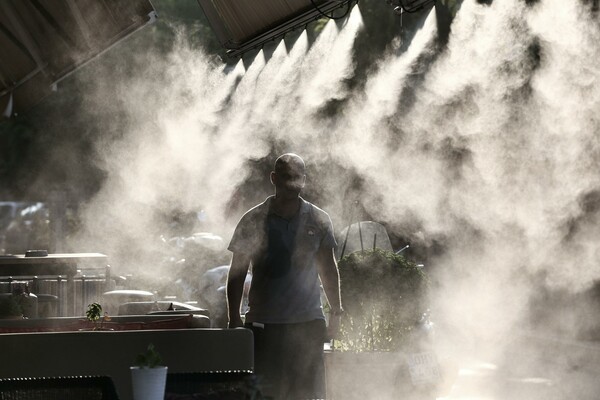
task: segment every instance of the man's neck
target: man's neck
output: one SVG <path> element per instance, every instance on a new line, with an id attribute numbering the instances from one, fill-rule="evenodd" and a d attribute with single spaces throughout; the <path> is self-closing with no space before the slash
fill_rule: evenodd
<path id="1" fill-rule="evenodd" d="M 298 211 L 300 207 L 300 197 L 284 198 L 276 195 L 273 199 L 271 206 L 271 211 L 275 214 L 281 217 L 286 219 L 290 219 L 294 217 Z"/>

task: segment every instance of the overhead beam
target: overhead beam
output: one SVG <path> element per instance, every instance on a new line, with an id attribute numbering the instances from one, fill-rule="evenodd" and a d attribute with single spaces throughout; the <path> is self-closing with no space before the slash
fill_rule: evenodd
<path id="1" fill-rule="evenodd" d="M 21 43 L 20 47 L 29 55 L 39 68 L 43 68 L 45 64 L 42 57 L 41 52 L 35 41 L 26 28 L 21 20 L 16 13 L 12 5 L 9 1 L 0 1 L 0 9 L 7 17 L 15 31 L 16 36 L 14 36 L 17 40 L 16 44 Z"/>
<path id="2" fill-rule="evenodd" d="M 324 17 L 335 18 L 335 10 L 341 10 L 337 15 L 345 15 L 357 0 L 278 0 L 272 9 L 272 13 L 248 14 L 249 7 L 248 3 L 237 0 L 198 0 L 198 1 L 223 47 L 227 49 L 227 55 L 232 58 L 237 58 L 248 51 L 262 47 L 265 43 L 281 38 L 286 34 L 297 29 L 303 29 L 311 22 Z M 266 3 L 262 0 L 261 5 L 265 10 L 269 10 Z"/>

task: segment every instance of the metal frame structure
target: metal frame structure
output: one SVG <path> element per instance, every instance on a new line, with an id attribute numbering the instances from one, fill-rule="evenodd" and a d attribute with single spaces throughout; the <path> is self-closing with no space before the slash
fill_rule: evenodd
<path id="1" fill-rule="evenodd" d="M 390 5 L 393 9 L 396 14 L 401 15 L 406 12 L 407 13 L 415 13 L 435 4 L 437 0 L 386 0 L 386 3 Z"/>
<path id="2" fill-rule="evenodd" d="M 116 1 L 76 0 L 1 0 L 0 5 L 0 49 L 3 55 L 0 59 L 0 119 L 7 118 L 26 110 L 55 90 L 58 83 L 77 69 L 135 31 L 154 21 L 156 16 L 154 9 L 149 0 L 122 0 Z"/>
<path id="3" fill-rule="evenodd" d="M 392 3 L 398 2 L 400 6 L 404 12 L 412 13 L 420 11 L 429 6 L 435 4 L 436 0 L 398 0 L 396 1 L 392 1 Z"/>
<path id="4" fill-rule="evenodd" d="M 268 42 L 284 37 L 288 33 L 300 28 L 305 28 L 307 24 L 324 17 L 331 18 L 339 18 L 335 14 L 339 9 L 339 14 L 347 15 L 352 6 L 358 2 L 357 0 L 269 0 L 270 8 L 266 6 L 267 0 L 259 0 L 251 2 L 245 2 L 237 0 L 198 0 L 211 26 L 222 46 L 227 49 L 227 55 L 232 58 L 238 58 L 248 51 L 260 48 Z M 268 15 L 260 8 L 265 6 L 264 10 L 277 10 Z M 250 15 L 249 11 L 252 7 L 257 8 L 255 15 Z"/>
<path id="5" fill-rule="evenodd" d="M 67 316 L 84 315 L 87 304 L 91 301 L 97 301 L 110 286 L 111 272 L 107 256 L 99 253 L 72 253 L 68 254 L 53 254 L 43 257 L 28 257 L 24 255 L 0 256 L 0 291 L 11 292 L 13 283 L 24 281 L 29 283 L 32 293 L 37 294 L 55 296 L 58 302 L 56 312 L 58 316 Z"/>

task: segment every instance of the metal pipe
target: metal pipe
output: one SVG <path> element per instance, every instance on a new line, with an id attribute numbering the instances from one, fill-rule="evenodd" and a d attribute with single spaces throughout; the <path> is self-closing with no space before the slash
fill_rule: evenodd
<path id="1" fill-rule="evenodd" d="M 349 234 L 352 224 L 353 216 L 355 209 L 358 204 L 358 203 L 357 199 L 352 205 L 356 206 L 351 209 L 350 223 L 347 230 L 344 241 L 341 253 L 339 258 L 340 260 L 343 258 L 345 251 Z"/>
<path id="2" fill-rule="evenodd" d="M 358 222 L 359 236 L 361 247 L 361 251 L 364 252 L 363 238 L 362 235 L 361 223 L 359 220 Z"/>
<path id="3" fill-rule="evenodd" d="M 398 254 L 402 253 L 405 250 L 410 247 L 410 245 L 406 245 L 406 246 L 399 250 L 394 253 Z"/>

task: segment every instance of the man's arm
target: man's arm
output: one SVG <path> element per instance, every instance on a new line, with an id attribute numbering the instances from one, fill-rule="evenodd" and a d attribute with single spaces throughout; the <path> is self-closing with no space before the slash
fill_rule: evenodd
<path id="1" fill-rule="evenodd" d="M 229 322 L 228 328 L 234 328 L 244 326 L 240 315 L 240 309 L 244 285 L 250 262 L 250 256 L 240 253 L 235 253 L 234 251 L 227 278 L 226 291 Z"/>
<path id="2" fill-rule="evenodd" d="M 323 247 L 318 251 L 317 259 L 317 263 L 319 271 L 319 275 L 330 307 L 332 312 L 329 319 L 328 335 L 333 338 L 336 337 L 339 329 L 340 318 L 343 311 L 341 300 L 339 273 L 333 250 L 333 248 Z"/>

